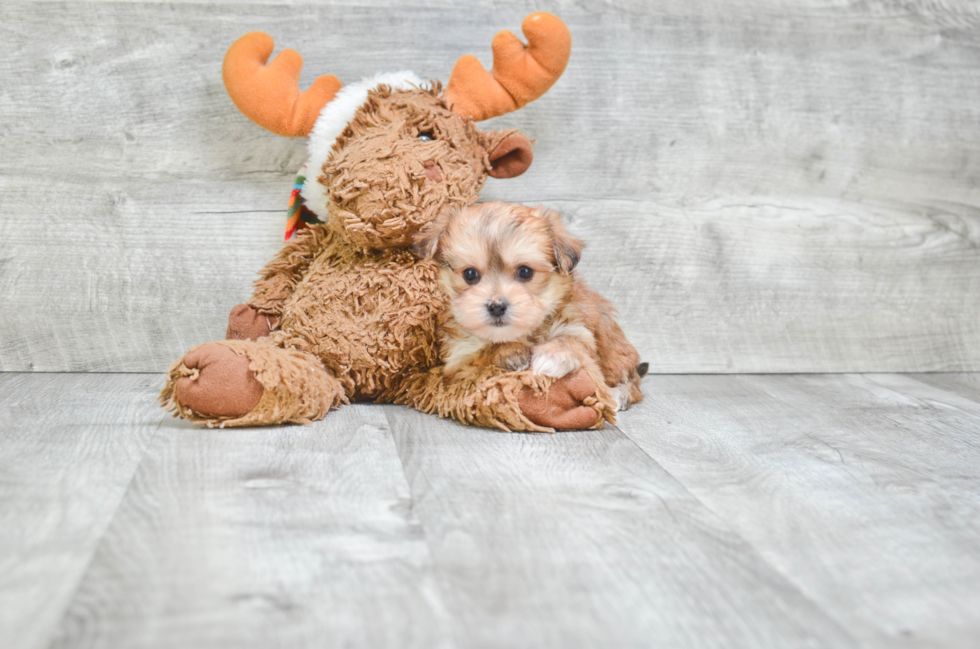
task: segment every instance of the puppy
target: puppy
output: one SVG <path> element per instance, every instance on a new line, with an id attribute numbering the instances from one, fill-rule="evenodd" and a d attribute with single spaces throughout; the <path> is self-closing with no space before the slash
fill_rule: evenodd
<path id="1" fill-rule="evenodd" d="M 494 202 L 447 211 L 431 222 L 417 235 L 415 245 L 418 256 L 440 263 L 440 283 L 449 298 L 451 307 L 442 322 L 442 353 L 446 378 L 484 371 L 489 365 L 511 370 L 531 369 L 533 373 L 558 378 L 584 368 L 610 388 L 621 411 L 643 398 L 638 385 L 647 368 L 614 319 L 613 304 L 590 289 L 574 272 L 584 245 L 567 231 L 557 211 Z"/>

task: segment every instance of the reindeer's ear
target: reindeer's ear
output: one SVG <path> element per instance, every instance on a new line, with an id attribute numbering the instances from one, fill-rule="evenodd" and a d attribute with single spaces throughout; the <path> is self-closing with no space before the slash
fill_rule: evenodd
<path id="1" fill-rule="evenodd" d="M 581 240 L 573 236 L 567 229 L 558 212 L 551 210 L 543 210 L 541 215 L 547 222 L 553 239 L 555 263 L 560 272 L 567 275 L 571 273 L 578 264 L 585 245 Z"/>
<path id="2" fill-rule="evenodd" d="M 533 158 L 531 142 L 526 136 L 521 133 L 515 131 L 500 138 L 491 136 L 488 140 L 488 155 L 490 163 L 489 175 L 500 179 L 516 177 L 524 173 L 531 165 Z"/>
<path id="3" fill-rule="evenodd" d="M 420 258 L 428 260 L 436 258 L 439 248 L 439 243 L 440 237 L 447 231 L 451 218 L 455 211 L 453 210 L 448 210 L 443 212 L 432 221 L 427 224 L 415 235 L 414 244 L 414 251 Z"/>

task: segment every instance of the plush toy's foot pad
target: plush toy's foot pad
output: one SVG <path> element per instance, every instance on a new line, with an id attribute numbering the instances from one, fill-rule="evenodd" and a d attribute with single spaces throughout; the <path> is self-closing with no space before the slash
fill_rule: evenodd
<path id="1" fill-rule="evenodd" d="M 595 427 L 600 422 L 600 414 L 593 406 L 597 400 L 597 385 L 585 370 L 579 370 L 554 382 L 546 392 L 537 392 L 531 388 L 526 388 L 519 394 L 519 403 L 522 413 L 536 425 L 557 429 L 587 429 Z"/>
<path id="2" fill-rule="evenodd" d="M 267 337 L 257 341 L 227 340 L 203 344 L 192 349 L 172 365 L 160 397 L 161 404 L 182 418 L 214 427 L 269 425 L 290 422 L 308 424 L 325 416 L 330 409 L 347 402 L 343 387 L 314 355 L 295 349 L 278 347 Z"/>
<path id="3" fill-rule="evenodd" d="M 199 414 L 208 417 L 240 417 L 250 412 L 259 402 L 265 390 L 249 369 L 250 360 L 245 356 L 237 354 L 228 347 L 215 343 L 210 343 L 193 348 L 182 358 L 182 363 L 189 373 L 176 381 L 176 396 L 181 404 Z"/>
<path id="4" fill-rule="evenodd" d="M 243 340 L 254 340 L 266 336 L 278 326 L 279 319 L 275 316 L 261 313 L 246 304 L 238 304 L 230 311 L 228 326 L 226 333 L 226 339 Z"/>

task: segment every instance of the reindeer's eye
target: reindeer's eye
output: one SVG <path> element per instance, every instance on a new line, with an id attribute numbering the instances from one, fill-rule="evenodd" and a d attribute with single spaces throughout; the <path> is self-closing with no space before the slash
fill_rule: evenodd
<path id="1" fill-rule="evenodd" d="M 431 141 L 435 139 L 434 133 L 431 131 L 424 132 L 420 132 L 417 137 L 420 141 Z"/>
<path id="2" fill-rule="evenodd" d="M 530 280 L 534 276 L 534 271 L 530 267 L 524 266 L 520 266 L 517 270 L 516 276 L 519 280 L 526 281 Z"/>
<path id="3" fill-rule="evenodd" d="M 469 284 L 476 284 L 480 279 L 480 273 L 474 268 L 468 268 L 463 271 L 462 275 L 464 280 Z"/>

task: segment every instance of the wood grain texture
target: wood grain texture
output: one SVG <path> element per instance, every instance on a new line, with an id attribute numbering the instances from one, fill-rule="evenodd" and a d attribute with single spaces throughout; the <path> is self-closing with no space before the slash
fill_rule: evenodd
<path id="1" fill-rule="evenodd" d="M 383 412 L 367 405 L 338 410 L 312 427 L 288 426 L 271 429 L 207 430 L 176 422 L 165 423 L 142 463 L 61 624 L 52 647 L 444 647 L 451 642 L 445 610 L 432 573 L 431 560 L 421 527 L 413 514 L 409 492 Z"/>
<path id="2" fill-rule="evenodd" d="M 394 406 L 385 406 L 412 492 L 413 507 L 426 533 L 460 647 L 588 647 L 603 646 L 726 647 L 851 646 L 850 637 L 755 554 L 753 549 L 616 429 L 552 435 L 505 434 L 469 428 Z"/>
<path id="3" fill-rule="evenodd" d="M 924 209 L 916 215 L 893 203 L 860 204 L 831 200 L 755 199 L 748 203 L 726 199 L 683 208 L 643 201 L 570 202 L 554 201 L 572 221 L 570 229 L 588 243 L 579 270 L 596 290 L 614 300 L 629 338 L 655 372 L 679 373 L 694 372 L 784 372 L 791 368 L 812 372 L 856 370 L 951 369 L 968 370 L 980 363 L 980 248 L 980 212 L 951 205 L 945 213 Z M 614 249 L 621 263 L 604 263 Z M 972 231 L 969 237 L 956 233 L 960 227 Z M 701 356 L 692 364 L 692 349 Z"/>
<path id="4" fill-rule="evenodd" d="M 980 459 L 980 401 L 930 386 L 915 375 L 826 376 L 648 377 L 643 386 L 648 399 L 620 419 L 620 428 L 794 584 L 866 646 L 918 646 L 973 647 L 980 636 Z"/>
<path id="5" fill-rule="evenodd" d="M 246 31 L 263 28 L 307 58 L 302 84 L 327 71 L 349 81 L 380 70 L 410 67 L 425 77 L 445 78 L 457 56 L 471 51 L 489 66 L 491 36 L 536 9 L 556 11 L 568 22 L 576 43 L 567 73 L 547 95 L 522 111 L 491 121 L 486 127 L 518 127 L 537 139 L 534 167 L 521 179 L 488 182 L 485 198 L 556 204 L 570 215 L 589 244 L 582 269 L 622 309 L 625 325 L 655 372 L 921 371 L 980 370 L 980 273 L 980 173 L 974 144 L 980 137 L 980 20 L 975 2 L 942 0 L 845 2 L 826 0 L 721 2 L 492 2 L 465 8 L 421 0 L 404 7 L 379 2 L 258 4 L 5 2 L 0 9 L 0 266 L 0 370 L 159 371 L 192 344 L 222 336 L 228 307 L 248 297 L 251 278 L 279 246 L 286 199 L 304 144 L 267 134 L 237 113 L 220 84 L 220 63 L 227 44 Z"/>
<path id="6" fill-rule="evenodd" d="M 853 13 L 883 17 L 910 17 L 938 22 L 948 22 L 962 25 L 980 20 L 980 10 L 972 0 L 913 0 L 905 2 L 890 0 L 742 0 L 735 4 L 723 4 L 716 0 L 701 0 L 697 6 L 703 11 L 725 9 L 728 14 L 742 16 L 751 14 L 767 16 L 772 13 L 784 13 L 788 5 L 804 16 L 847 10 Z M 526 13 L 542 10 L 567 13 L 590 9 L 579 0 L 474 0 L 466 4 L 470 10 L 520 10 Z M 283 6 L 337 6 L 337 0 L 213 0 L 212 5 L 240 5 L 257 4 Z M 669 15 L 690 15 L 693 5 L 687 0 L 661 0 L 657 5 L 656 11 Z M 456 9 L 460 5 L 452 0 L 407 0 L 398 6 L 420 9 Z M 650 9 L 637 0 L 608 0 L 600 6 L 613 10 L 639 13 Z M 344 7 L 387 8 L 391 6 L 391 0 L 345 0 Z M 146 4 L 146 0 L 78 0 L 95 4 L 103 4 L 107 2 Z M 170 4 L 190 4 L 198 0 L 171 0 Z M 64 0 L 37 0 L 38 3 L 51 1 L 60 5 Z"/>
<path id="7" fill-rule="evenodd" d="M 0 647 L 503 647 L 656 646 L 675 647 L 974 647 L 980 627 L 980 374 L 733 376 L 651 376 L 644 380 L 645 401 L 622 415 L 617 429 L 548 435 L 514 435 L 463 427 L 400 407 L 360 405 L 335 411 L 313 426 L 206 431 L 162 416 L 155 404 L 160 375 L 56 374 L 0 374 Z"/>
<path id="8" fill-rule="evenodd" d="M 133 185 L 111 179 L 55 183 L 63 195 L 71 196 L 73 215 L 52 215 L 58 225 L 30 235 L 15 220 L 0 222 L 0 235 L 23 240 L 0 267 L 0 292 L 16 307 L 0 311 L 0 329 L 3 333 L 0 369 L 95 371 L 150 369 L 163 372 L 185 350 L 199 343 L 224 338 L 229 309 L 248 297 L 255 272 L 279 249 L 281 222 L 279 211 L 226 212 L 227 204 L 221 197 L 233 192 L 254 206 L 263 207 L 263 189 L 277 188 L 281 178 L 254 173 L 249 183 L 193 179 Z M 0 202 L 21 204 L 26 214 L 35 200 L 23 177 L 0 176 Z M 175 238 L 175 226 L 193 236 Z M 219 240 L 207 232 L 216 227 L 221 233 Z M 265 226 L 265 237 L 254 234 Z M 58 269 L 62 260 L 70 267 Z M 107 221 L 115 225 L 106 231 Z"/>
<path id="9" fill-rule="evenodd" d="M 0 374 L 0 646 L 12 649 L 32 649 L 46 647 L 122 498 L 146 449 L 160 423 L 161 414 L 155 402 L 160 376 L 40 374 Z"/>

